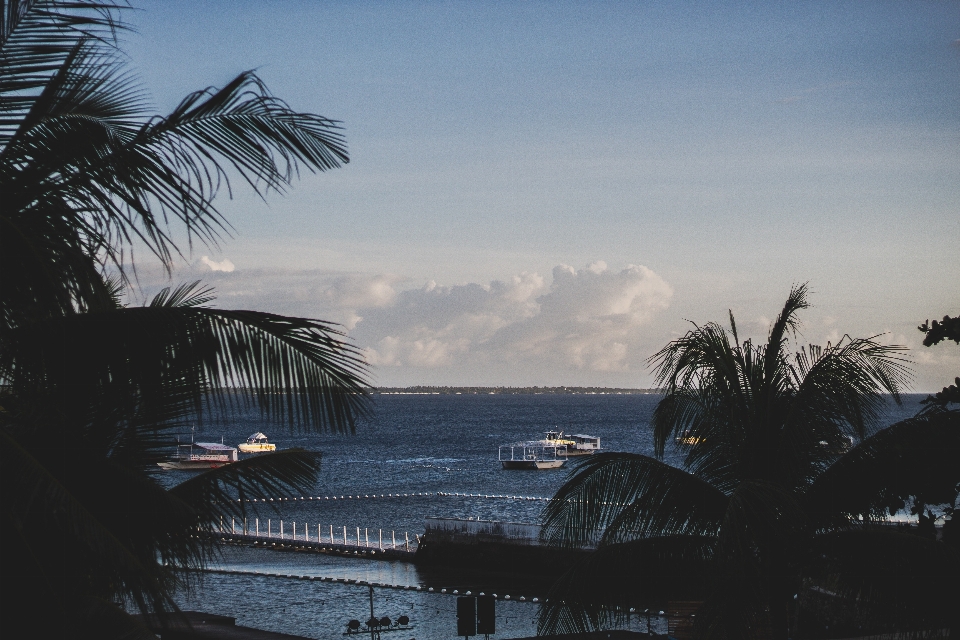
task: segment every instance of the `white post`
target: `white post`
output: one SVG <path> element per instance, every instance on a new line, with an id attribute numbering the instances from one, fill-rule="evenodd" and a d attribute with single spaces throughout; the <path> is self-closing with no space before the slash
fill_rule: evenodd
<path id="1" fill-rule="evenodd" d="M 317 528 L 318 534 L 318 543 L 319 545 L 322 541 L 321 536 L 321 526 L 318 522 Z"/>
<path id="2" fill-rule="evenodd" d="M 382 540 L 383 536 L 382 533 L 382 529 L 380 529 L 379 532 L 379 549 L 382 550 Z"/>
<path id="3" fill-rule="evenodd" d="M 231 533 L 234 534 L 235 534 L 235 518 L 231 518 Z"/>
<path id="4" fill-rule="evenodd" d="M 272 538 L 272 524 L 271 519 L 268 518 L 268 538 Z"/>
<path id="5" fill-rule="evenodd" d="M 330 543 L 333 544 L 334 544 L 334 540 L 333 527 L 334 526 L 330 525 Z"/>
<path id="6" fill-rule="evenodd" d="M 280 523 L 280 539 L 282 540 L 284 536 L 283 522 L 281 518 Z"/>
<path id="7" fill-rule="evenodd" d="M 243 522 L 243 531 L 244 535 L 247 535 L 248 531 L 248 526 L 247 519 L 248 518 L 244 517 Z"/>
<path id="8" fill-rule="evenodd" d="M 347 544 L 347 530 L 346 526 L 343 526 L 343 543 L 345 547 Z"/>
<path id="9" fill-rule="evenodd" d="M 408 532 L 405 532 L 405 550 L 409 551 L 409 539 Z"/>
<path id="10" fill-rule="evenodd" d="M 356 531 L 357 547 L 361 546 L 360 545 L 360 528 L 358 527 L 357 526 Z"/>
<path id="11" fill-rule="evenodd" d="M 224 526 L 223 517 L 221 514 L 220 519 L 220 531 L 222 534 L 224 530 Z"/>
<path id="12" fill-rule="evenodd" d="M 391 532 L 392 536 L 392 545 L 395 550 L 396 547 L 396 542 L 395 531 L 393 531 Z"/>
<path id="13" fill-rule="evenodd" d="M 366 528 L 365 527 L 364 532 L 365 546 L 369 547 L 369 540 L 368 529 Z"/>
<path id="14" fill-rule="evenodd" d="M 292 524 L 292 538 L 295 542 L 296 540 L 296 528 L 295 521 L 293 521 Z"/>

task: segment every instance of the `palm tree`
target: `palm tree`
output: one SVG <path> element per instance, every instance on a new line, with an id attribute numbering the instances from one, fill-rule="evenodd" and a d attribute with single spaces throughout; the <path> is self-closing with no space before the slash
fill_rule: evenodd
<path id="1" fill-rule="evenodd" d="M 0 567 L 6 588 L 0 611 L 6 621 L 29 618 L 36 636 L 145 634 L 116 603 L 162 613 L 176 610 L 171 593 L 191 581 L 183 569 L 202 568 L 216 550 L 203 534 L 219 516 L 240 515 L 245 503 L 235 499 L 299 493 L 313 484 L 320 459 L 316 453 L 291 451 L 240 462 L 165 491 L 154 473 L 180 428 L 253 405 L 267 418 L 308 430 L 352 431 L 367 406 L 365 363 L 337 326 L 316 320 L 211 308 L 212 293 L 196 284 L 163 291 L 144 307 L 123 307 L 118 294 L 129 281 L 134 248 L 145 248 L 169 267 L 180 253 L 170 225 L 185 230 L 188 241 L 215 244 L 230 227 L 213 205 L 217 193 L 238 179 L 262 195 L 285 189 L 301 169 L 324 172 L 349 160 L 338 123 L 319 116 L 295 111 L 271 94 L 253 72 L 244 72 L 221 88 L 194 92 L 163 118 L 147 111 L 144 93 L 124 67 L 115 40 L 125 6 L 111 0 L 0 0 L 0 371 L 0 481 L 4 489 Z"/>
<path id="2" fill-rule="evenodd" d="M 887 392 L 897 403 L 908 374 L 901 347 L 884 346 L 874 340 L 845 337 L 835 345 L 803 347 L 793 355 L 789 338 L 798 331 L 798 312 L 808 307 L 806 285 L 794 286 L 764 345 L 740 340 L 732 313 L 729 331 L 714 323 L 695 327 L 652 357 L 658 383 L 665 391 L 652 417 L 656 458 L 625 453 L 595 455 L 579 466 L 545 509 L 543 539 L 567 547 L 596 542 L 597 551 L 560 578 L 540 613 L 540 630 L 583 630 L 622 617 L 631 605 L 670 598 L 703 601 L 696 616 L 696 633 L 705 638 L 795 637 L 799 597 L 814 578 L 863 604 L 884 602 L 911 579 L 912 597 L 904 597 L 896 621 L 924 624 L 947 612 L 957 586 L 938 591 L 928 569 L 943 578 L 960 568 L 960 556 L 944 545 L 880 525 L 882 518 L 909 503 L 951 503 L 956 500 L 960 471 L 954 461 L 960 449 L 960 424 L 955 413 L 936 411 L 879 431 L 875 429 Z M 668 442 L 684 452 L 682 469 L 662 462 Z M 844 454 L 846 443 L 860 443 Z"/>

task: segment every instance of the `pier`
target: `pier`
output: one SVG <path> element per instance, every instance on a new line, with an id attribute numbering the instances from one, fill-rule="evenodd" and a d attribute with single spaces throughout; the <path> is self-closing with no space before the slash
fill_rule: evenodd
<path id="1" fill-rule="evenodd" d="M 276 522 L 276 531 L 272 518 L 265 521 L 255 518 L 251 522 L 244 518 L 239 524 L 234 517 L 228 524 L 222 520 L 213 534 L 226 544 L 242 544 L 262 548 L 289 551 L 308 551 L 384 559 L 412 561 L 419 546 L 421 536 L 414 534 L 413 539 L 407 531 L 401 537 L 393 530 L 386 532 L 382 528 L 372 531 L 368 528 L 354 527 L 288 522 L 286 528 L 283 519 Z"/>

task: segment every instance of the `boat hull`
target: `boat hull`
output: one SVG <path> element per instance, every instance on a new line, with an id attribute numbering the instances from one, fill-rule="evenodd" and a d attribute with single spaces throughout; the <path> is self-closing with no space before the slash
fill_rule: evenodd
<path id="1" fill-rule="evenodd" d="M 192 461 L 182 460 L 181 461 L 161 462 L 157 465 L 165 470 L 201 470 L 214 469 L 232 463 L 229 461 L 190 460 Z"/>
<path id="2" fill-rule="evenodd" d="M 276 450 L 276 445 L 271 443 L 270 444 L 260 443 L 253 444 L 243 443 L 238 445 L 239 451 L 245 453 L 253 453 L 272 452 Z"/>
<path id="3" fill-rule="evenodd" d="M 530 470 L 553 469 L 564 467 L 566 460 L 501 460 L 502 468 L 514 470 Z"/>

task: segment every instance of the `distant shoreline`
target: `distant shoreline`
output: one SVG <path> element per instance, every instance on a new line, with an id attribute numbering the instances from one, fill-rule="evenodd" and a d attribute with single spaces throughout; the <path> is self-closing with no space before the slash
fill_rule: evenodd
<path id="1" fill-rule="evenodd" d="M 410 387 L 379 387 L 370 389 L 371 393 L 381 395 L 646 395 L 663 393 L 658 389 L 617 388 L 564 386 L 558 387 L 464 387 L 442 386 L 412 386 Z"/>

